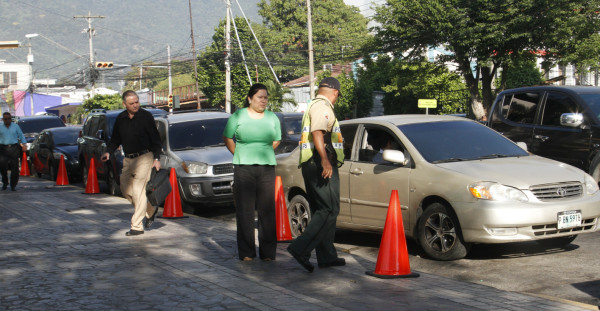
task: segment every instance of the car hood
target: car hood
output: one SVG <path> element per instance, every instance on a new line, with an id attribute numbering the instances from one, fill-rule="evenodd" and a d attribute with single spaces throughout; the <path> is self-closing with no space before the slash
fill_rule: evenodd
<path id="1" fill-rule="evenodd" d="M 472 161 L 456 162 L 436 164 L 439 167 L 472 177 L 476 181 L 491 181 L 522 189 L 526 189 L 533 185 L 571 181 L 584 182 L 584 172 L 579 169 L 563 163 L 537 156 L 527 156 L 525 157 L 518 157 L 491 159 Z"/>
<path id="2" fill-rule="evenodd" d="M 233 156 L 226 147 L 210 147 L 206 148 L 202 148 L 189 150 L 171 151 L 181 159 L 187 162 L 202 162 L 211 165 L 228 163 L 232 163 Z"/>
<path id="3" fill-rule="evenodd" d="M 57 146 L 56 145 L 55 150 L 68 155 L 74 158 L 77 158 L 78 148 L 79 147 L 75 144 L 76 145 L 71 145 Z"/>

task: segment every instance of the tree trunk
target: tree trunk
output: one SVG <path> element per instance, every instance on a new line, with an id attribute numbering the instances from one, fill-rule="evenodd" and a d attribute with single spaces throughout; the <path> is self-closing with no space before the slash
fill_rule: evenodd
<path id="1" fill-rule="evenodd" d="M 479 120 L 485 115 L 479 90 L 479 66 L 476 67 L 476 71 L 477 77 L 474 77 L 471 68 L 470 62 L 467 57 L 463 57 L 459 62 L 459 67 L 463 75 L 466 84 L 469 90 L 470 96 L 469 103 L 470 101 L 470 108 L 475 118 Z"/>

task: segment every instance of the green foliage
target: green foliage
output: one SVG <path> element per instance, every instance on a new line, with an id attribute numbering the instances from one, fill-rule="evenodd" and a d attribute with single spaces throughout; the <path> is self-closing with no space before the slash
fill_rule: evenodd
<path id="1" fill-rule="evenodd" d="M 527 86 L 540 85 L 542 82 L 542 76 L 540 71 L 538 70 L 535 57 L 533 53 L 526 52 L 517 57 L 515 56 L 511 61 L 507 62 L 503 67 L 502 75 L 501 79 L 502 83 L 497 83 L 497 89 L 508 89 Z"/>
<path id="2" fill-rule="evenodd" d="M 355 90 L 355 80 L 350 76 L 340 75 L 336 77 L 340 83 L 341 92 L 342 96 L 339 97 L 334 105 L 334 111 L 338 120 L 343 120 L 352 117 L 352 111 L 356 101 L 354 94 Z M 319 73 L 316 80 L 317 82 L 317 88 L 318 86 L 318 82 L 322 80 L 323 78 L 331 76 L 331 72 L 327 71 Z"/>
<path id="3" fill-rule="evenodd" d="M 383 86 L 389 84 L 391 79 L 390 72 L 392 65 L 390 56 L 383 54 L 374 59 L 370 55 L 366 55 L 363 59 L 362 66 L 357 71 L 357 82 L 355 95 L 357 104 L 356 109 L 356 117 L 362 117 L 367 116 L 373 107 L 373 95 L 375 91 L 382 91 Z"/>
<path id="4" fill-rule="evenodd" d="M 482 109 L 475 106 L 483 104 L 483 108 L 489 107 L 493 100 L 491 84 L 497 69 L 512 57 L 513 53 L 525 50 L 544 50 L 550 52 L 545 56 L 550 60 L 574 54 L 581 48 L 582 41 L 588 49 L 594 46 L 588 42 L 590 37 L 598 32 L 600 21 L 597 17 L 597 11 L 600 6 L 600 0 L 528 0 L 516 1 L 460 0 L 450 1 L 428 0 L 417 1 L 411 0 L 388 0 L 386 4 L 377 7 L 375 18 L 381 25 L 376 27 L 378 44 L 385 51 L 392 51 L 396 53 L 411 52 L 409 57 L 420 56 L 428 47 L 443 46 L 453 54 L 442 57 L 442 60 L 452 61 L 457 64 L 470 91 L 474 109 L 481 113 Z M 475 72 L 472 72 L 471 65 L 472 60 L 476 60 Z M 600 54 L 596 53 L 593 57 L 597 63 Z"/>
<path id="5" fill-rule="evenodd" d="M 406 61 L 395 59 L 390 63 L 389 74 L 391 78 L 387 84 L 382 87 L 386 94 L 383 101 L 385 114 L 394 114 L 423 113 L 425 109 L 418 108 L 418 99 L 437 99 L 438 103 L 438 108 L 428 111 L 433 114 L 443 114 L 465 112 L 465 107 L 467 103 L 468 93 L 459 75 L 455 73 L 449 72 L 445 66 L 435 64 L 424 60 L 416 61 Z"/>
<path id="6" fill-rule="evenodd" d="M 94 97 L 87 99 L 77 108 L 75 112 L 72 116 L 71 120 L 83 120 L 85 116 L 94 109 L 101 109 L 110 110 L 123 109 L 122 99 L 119 94 L 115 94 L 111 95 L 95 95 Z"/>
<path id="7" fill-rule="evenodd" d="M 306 0 L 261 0 L 259 4 L 259 13 L 263 18 L 263 24 L 265 28 L 260 37 L 265 38 L 264 42 L 269 56 L 274 63 L 276 72 L 285 79 L 293 79 L 308 73 L 308 52 L 307 13 Z M 320 68 L 324 64 L 331 64 L 340 63 L 356 58 L 361 47 L 370 37 L 367 28 L 368 19 L 361 15 L 356 7 L 346 5 L 342 0 L 329 0 L 327 1 L 311 1 L 311 20 L 315 68 Z"/>
<path id="8" fill-rule="evenodd" d="M 285 96 L 292 93 L 288 88 L 284 88 L 281 84 L 278 84 L 271 80 L 264 83 L 268 90 L 269 101 L 269 110 L 274 111 L 281 111 L 284 103 L 288 103 L 293 105 L 297 105 L 295 101 L 291 96 Z"/>

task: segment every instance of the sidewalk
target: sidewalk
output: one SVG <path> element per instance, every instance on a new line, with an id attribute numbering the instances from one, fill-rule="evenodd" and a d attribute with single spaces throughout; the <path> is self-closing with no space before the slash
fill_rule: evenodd
<path id="1" fill-rule="evenodd" d="M 373 271 L 376 263 L 352 254 L 340 253 L 347 261 L 347 266 L 318 269 L 308 274 L 285 250 L 286 244 L 279 244 L 276 261 L 266 262 L 256 259 L 251 262 L 241 262 L 236 256 L 235 226 L 194 216 L 182 219 L 158 218 L 150 230 L 137 237 L 126 237 L 133 208 L 125 199 L 102 194 L 86 195 L 83 188 L 72 186 L 56 187 L 52 182 L 32 177 L 21 177 L 17 192 L 0 191 L 0 310 L 287 310 L 587 310 L 590 306 L 564 303 L 422 273 L 415 279 L 379 279 L 365 275 L 365 271 Z"/>

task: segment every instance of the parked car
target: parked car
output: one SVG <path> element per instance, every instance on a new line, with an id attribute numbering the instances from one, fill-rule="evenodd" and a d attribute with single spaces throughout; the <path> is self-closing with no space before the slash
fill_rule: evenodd
<path id="1" fill-rule="evenodd" d="M 600 206 L 600 194 L 597 184 L 590 175 L 573 166 L 530 154 L 508 139 L 476 121 L 460 117 L 415 115 L 396 115 L 350 120 L 339 122 L 344 140 L 345 163 L 339 168 L 341 205 L 337 224 L 339 228 L 382 231 L 392 190 L 398 190 L 405 235 L 416 240 L 429 257 L 439 260 L 454 260 L 466 256 L 472 243 L 501 243 L 523 241 L 534 241 L 554 245 L 564 245 L 573 241 L 577 235 L 595 232 L 599 228 Z M 298 163 L 299 147 L 287 156 L 278 156 L 277 175 L 282 177 L 293 235 L 301 233 L 310 220 L 311 212 Z"/>
<path id="2" fill-rule="evenodd" d="M 120 195 L 119 180 L 124 156 L 122 148 L 118 148 L 110 158 L 111 159 L 105 162 L 101 161 L 101 157 L 106 151 L 107 145 L 110 139 L 117 116 L 124 110 L 110 110 L 98 109 L 92 111 L 87 117 L 84 123 L 79 139 L 77 140 L 78 150 L 78 158 L 81 165 L 83 180 L 86 184 L 91 159 L 94 158 L 94 160 L 98 181 L 104 181 L 108 185 L 107 192 L 112 195 Z M 164 109 L 144 108 L 156 116 L 168 114 Z"/>
<path id="3" fill-rule="evenodd" d="M 161 167 L 168 169 L 175 168 L 182 203 L 183 207 L 193 209 L 197 206 L 211 206 L 230 205 L 233 201 L 232 185 L 233 181 L 233 156 L 224 145 L 223 138 L 223 133 L 230 114 L 223 112 L 209 112 L 196 111 L 165 115 L 155 119 L 160 136 L 163 151 L 160 157 Z"/>
<path id="4" fill-rule="evenodd" d="M 498 95 L 490 111 L 487 125 L 514 141 L 524 142 L 527 146 L 528 150 L 534 154 L 567 163 L 588 172 L 596 181 L 600 181 L 600 87 L 576 86 L 538 86 L 505 90 Z"/>
<path id="5" fill-rule="evenodd" d="M 302 128 L 301 125 L 303 114 L 299 112 L 297 113 L 293 112 L 285 113 L 279 112 L 274 113 L 277 115 L 280 121 L 281 129 L 282 133 L 282 137 L 280 145 L 274 150 L 276 154 L 286 153 L 290 152 L 297 147 L 301 137 L 301 132 Z"/>
<path id="6" fill-rule="evenodd" d="M 41 131 L 48 128 L 61 127 L 66 127 L 65 123 L 56 115 L 51 115 L 43 114 L 45 115 L 23 116 L 14 116 L 14 122 L 18 124 L 27 140 L 27 148 L 29 152 L 31 143 L 34 141 Z"/>
<path id="7" fill-rule="evenodd" d="M 82 127 L 80 126 L 70 126 L 68 127 L 60 127 L 45 129 L 38 136 L 31 144 L 30 150 L 31 168 L 33 174 L 39 177 L 43 174 L 48 174 L 51 180 L 56 180 L 58 172 L 61 156 L 64 157 L 66 171 L 70 182 L 81 180 L 81 170 L 77 155 L 77 140 Z"/>

